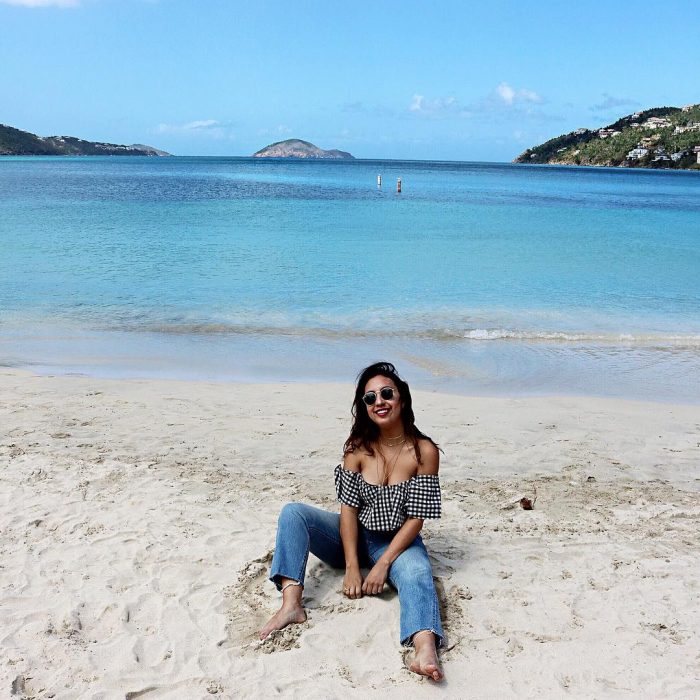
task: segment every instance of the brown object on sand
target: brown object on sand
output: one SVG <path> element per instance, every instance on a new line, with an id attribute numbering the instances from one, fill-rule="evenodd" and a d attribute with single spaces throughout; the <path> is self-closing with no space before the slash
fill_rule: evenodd
<path id="1" fill-rule="evenodd" d="M 534 503 L 531 499 L 526 497 L 522 497 L 519 502 L 521 507 L 525 510 L 532 510 L 534 507 Z"/>

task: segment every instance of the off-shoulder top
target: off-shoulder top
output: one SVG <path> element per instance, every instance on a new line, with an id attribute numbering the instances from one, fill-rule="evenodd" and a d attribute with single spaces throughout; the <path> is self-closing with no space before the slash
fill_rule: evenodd
<path id="1" fill-rule="evenodd" d="M 389 531 L 400 528 L 407 518 L 441 518 L 441 501 L 439 480 L 438 475 L 418 474 L 403 482 L 384 486 L 370 484 L 364 480 L 361 473 L 347 470 L 339 464 L 335 469 L 335 483 L 338 500 L 343 504 L 358 508 L 358 519 L 368 530 Z"/>

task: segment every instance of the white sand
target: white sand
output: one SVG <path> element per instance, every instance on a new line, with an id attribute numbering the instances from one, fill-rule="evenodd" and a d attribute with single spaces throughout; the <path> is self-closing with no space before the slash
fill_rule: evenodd
<path id="1" fill-rule="evenodd" d="M 310 620 L 259 644 L 255 631 L 275 609 L 280 597 L 265 579 L 280 506 L 293 499 L 335 509 L 332 472 L 349 428 L 350 385 L 248 385 L 42 377 L 8 369 L 0 373 L 0 697 L 125 699 L 236 697 L 526 697 L 696 698 L 700 684 L 700 408 L 591 398 L 486 399 L 415 392 L 418 425 L 441 444 L 444 517 L 423 529 L 443 604 L 450 649 L 442 655 L 447 680 L 440 689 L 405 670 L 398 641 L 398 601 L 395 594 L 349 602 L 339 594 L 342 576 L 311 558 L 305 596 Z M 535 511 L 523 511 L 515 501 L 536 494 Z"/>

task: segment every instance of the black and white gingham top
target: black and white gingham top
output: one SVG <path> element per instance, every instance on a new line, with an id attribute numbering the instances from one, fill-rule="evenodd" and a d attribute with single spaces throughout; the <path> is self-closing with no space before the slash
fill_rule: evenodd
<path id="1" fill-rule="evenodd" d="M 346 470 L 339 464 L 335 469 L 335 483 L 338 500 L 343 504 L 358 508 L 358 519 L 368 530 L 389 531 L 400 528 L 407 518 L 441 518 L 441 501 L 439 480 L 438 475 L 416 475 L 407 481 L 385 486 L 374 485 L 366 482 L 359 472 Z"/>

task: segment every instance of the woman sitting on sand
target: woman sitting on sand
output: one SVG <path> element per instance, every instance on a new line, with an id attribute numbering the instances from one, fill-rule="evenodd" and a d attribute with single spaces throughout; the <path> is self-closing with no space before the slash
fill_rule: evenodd
<path id="1" fill-rule="evenodd" d="M 335 486 L 341 505 L 340 515 L 299 503 L 286 504 L 280 515 L 270 578 L 282 593 L 282 606 L 260 632 L 261 639 L 289 624 L 305 622 L 306 614 L 302 605 L 302 591 L 309 552 L 335 568 L 345 568 L 343 591 L 348 598 L 382 594 L 387 580 L 399 591 L 401 644 L 416 648 L 410 670 L 438 681 L 443 677 L 435 650 L 444 642 L 439 607 L 428 556 L 420 535 L 424 518 L 440 518 L 439 453 L 437 445 L 416 427 L 409 385 L 399 377 L 392 363 L 382 362 L 367 367 L 358 378 L 352 412 L 354 419 L 350 434 L 345 444 L 343 464 L 335 468 Z M 361 567 L 371 569 L 363 581 Z"/>

